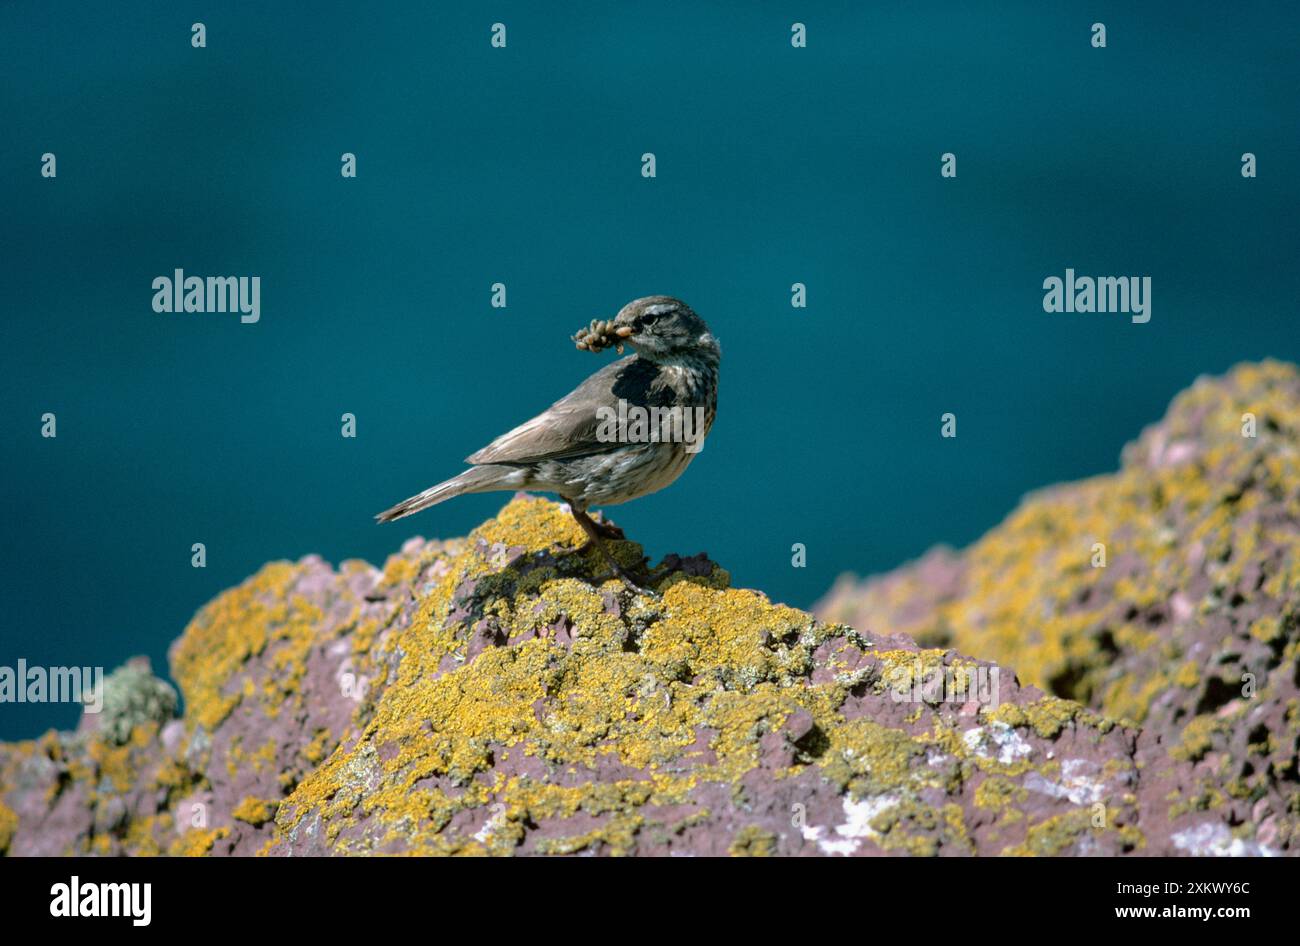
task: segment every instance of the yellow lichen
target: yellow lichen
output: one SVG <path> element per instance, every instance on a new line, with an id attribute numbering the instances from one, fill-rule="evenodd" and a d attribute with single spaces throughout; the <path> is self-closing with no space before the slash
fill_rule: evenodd
<path id="1" fill-rule="evenodd" d="M 250 796 L 245 798 L 231 811 L 231 817 L 257 827 L 273 819 L 278 805 L 278 801 L 262 799 Z"/>
<path id="2" fill-rule="evenodd" d="M 198 857 L 208 855 L 216 842 L 229 835 L 230 829 L 226 827 L 212 829 L 193 829 L 186 832 L 174 841 L 169 848 L 168 853 L 172 856 Z"/>

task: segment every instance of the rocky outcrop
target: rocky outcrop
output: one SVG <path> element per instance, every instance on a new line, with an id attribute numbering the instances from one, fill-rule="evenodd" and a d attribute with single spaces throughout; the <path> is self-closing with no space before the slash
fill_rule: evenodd
<path id="1" fill-rule="evenodd" d="M 183 719 L 166 719 L 165 685 L 139 670 L 112 677 L 106 702 L 137 710 L 0 751 L 9 853 L 321 854 L 326 853 L 637 853 L 775 854 L 1073 852 L 1115 853 L 1142 849 L 1133 733 L 1077 706 L 1019 686 L 990 665 L 893 637 L 822 623 L 753 591 L 730 589 L 727 573 L 703 556 L 667 559 L 654 572 L 661 598 L 632 595 L 617 580 L 602 580 L 594 553 L 567 554 L 583 537 L 561 506 L 520 497 L 463 541 L 409 543 L 380 570 L 352 561 L 335 571 L 318 559 L 273 564 L 202 609 L 172 650 L 173 673 L 186 700 Z M 641 560 L 637 545 L 614 544 L 628 567 Z"/>
<path id="2" fill-rule="evenodd" d="M 1120 472 L 1033 494 L 1002 524 L 961 554 L 941 548 L 892 573 L 862 582 L 845 577 L 814 609 L 822 619 L 893 629 L 931 646 L 950 647 L 996 661 L 1042 689 L 1138 727 L 1141 824 L 1149 847 L 1200 853 L 1295 853 L 1300 812 L 1300 675 L 1300 376 L 1291 365 L 1269 362 L 1241 365 L 1224 378 L 1204 378 L 1175 399 L 1166 417 L 1124 450 Z"/>
<path id="3" fill-rule="evenodd" d="M 1300 589 L 1278 515 L 1296 501 L 1295 418 L 1276 403 L 1300 403 L 1293 371 L 1271 365 L 1244 369 L 1220 387 L 1200 385 L 1185 397 L 1200 426 L 1163 425 L 1133 448 L 1156 480 L 1198 462 L 1142 502 L 1103 501 L 1110 479 L 1082 485 L 1090 500 L 1034 499 L 1011 520 L 1016 536 L 982 554 L 943 555 L 862 588 L 843 586 L 831 606 L 853 615 L 858 628 L 771 603 L 757 591 L 730 588 L 729 575 L 705 556 L 665 558 L 648 579 L 658 597 L 635 595 L 609 576 L 563 507 L 521 496 L 463 540 L 409 542 L 379 570 L 361 562 L 276 562 L 203 608 L 171 650 L 172 675 L 184 699 L 184 716 L 174 717 L 174 693 L 138 662 L 109 677 L 103 712 L 72 732 L 0 747 L 0 849 L 12 854 L 562 854 L 1133 854 L 1291 852 L 1295 809 L 1295 611 L 1285 609 Z M 1118 669 L 1088 654 L 1095 637 L 1116 664 L 1131 644 L 1137 665 L 1187 691 L 1185 719 L 1160 695 L 1124 697 Z M 1209 434 L 1252 391 L 1261 437 L 1236 449 L 1259 459 L 1240 467 L 1227 440 Z M 1110 549 L 1106 569 L 1072 560 L 1072 539 L 1093 530 Z M 1192 648 L 1191 625 L 1234 614 L 1210 653 Z M 1148 545 L 1197 560 L 1141 575 Z M 1254 697 L 1224 697 L 1222 684 L 1249 667 L 1260 681 Z M 1005 666 L 961 653 L 1004 659 L 1044 686 L 1095 708 L 1019 683 Z M 1033 650 L 1002 658 L 1014 621 Z M 1128 615 L 1123 624 L 1091 632 L 1083 614 Z M 641 568 L 641 548 L 612 543 L 625 567 Z M 1049 521 L 1096 507 L 1084 526 Z M 1194 614 L 1173 610 L 1176 593 L 1188 595 Z M 1147 516 L 1175 532 L 1149 537 Z"/>

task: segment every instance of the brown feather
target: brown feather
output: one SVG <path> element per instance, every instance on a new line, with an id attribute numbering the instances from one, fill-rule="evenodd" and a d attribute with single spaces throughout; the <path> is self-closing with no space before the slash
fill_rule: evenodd
<path id="1" fill-rule="evenodd" d="M 636 356 L 629 356 L 608 365 L 589 377 L 577 388 L 542 413 L 497 438 L 493 442 L 465 459 L 470 464 L 497 463 L 513 464 L 584 455 L 608 450 L 615 445 L 597 439 L 600 418 L 597 412 L 601 406 L 617 411 L 620 398 L 630 406 L 667 406 L 673 404 L 673 394 L 661 377 L 661 367 Z"/>

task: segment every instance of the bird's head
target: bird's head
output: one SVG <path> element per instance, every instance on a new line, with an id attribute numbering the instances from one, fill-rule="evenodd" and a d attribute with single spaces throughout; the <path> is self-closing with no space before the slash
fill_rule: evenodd
<path id="1" fill-rule="evenodd" d="M 718 346 L 703 320 L 684 302 L 668 296 L 649 296 L 634 300 L 623 307 L 613 319 L 605 322 L 593 322 L 591 327 L 574 337 L 580 348 L 598 350 L 613 345 L 631 344 L 641 356 L 655 361 L 717 352 Z"/>

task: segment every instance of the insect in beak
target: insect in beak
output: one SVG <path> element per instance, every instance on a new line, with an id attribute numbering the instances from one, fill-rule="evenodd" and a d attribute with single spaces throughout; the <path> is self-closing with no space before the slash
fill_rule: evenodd
<path id="1" fill-rule="evenodd" d="M 597 352 L 613 346 L 620 355 L 623 351 L 623 340 L 634 333 L 630 327 L 615 327 L 613 320 L 592 320 L 591 324 L 574 335 L 572 339 L 578 349 Z"/>

